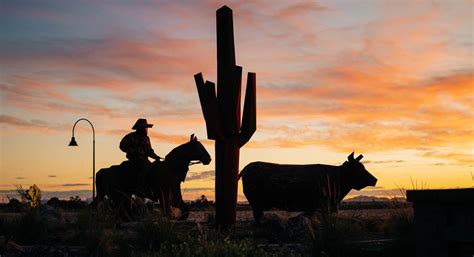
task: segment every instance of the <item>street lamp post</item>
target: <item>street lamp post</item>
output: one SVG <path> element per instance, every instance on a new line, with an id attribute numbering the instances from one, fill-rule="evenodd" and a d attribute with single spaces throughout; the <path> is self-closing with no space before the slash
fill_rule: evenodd
<path id="1" fill-rule="evenodd" d="M 93 168 L 92 172 L 93 176 L 92 175 L 93 181 L 93 189 L 92 187 L 93 193 L 93 201 L 95 198 L 95 132 L 93 124 L 87 119 L 83 118 L 79 119 L 75 122 L 75 123 L 72 130 L 72 136 L 69 146 L 78 146 L 74 136 L 74 130 L 78 122 L 82 120 L 86 121 L 91 125 L 93 133 Z"/>

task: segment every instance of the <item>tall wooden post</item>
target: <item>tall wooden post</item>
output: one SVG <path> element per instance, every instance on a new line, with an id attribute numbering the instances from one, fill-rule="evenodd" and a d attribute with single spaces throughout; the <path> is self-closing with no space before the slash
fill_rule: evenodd
<path id="1" fill-rule="evenodd" d="M 217 96 L 214 83 L 204 80 L 200 72 L 194 76 L 207 129 L 208 139 L 215 140 L 215 161 L 216 182 L 215 186 L 216 196 L 216 221 L 219 228 L 227 229 L 235 224 L 236 216 L 237 188 L 239 165 L 239 149 L 248 142 L 256 130 L 256 73 L 248 73 L 242 122 L 241 121 L 241 87 L 242 67 L 236 66 L 233 27 L 232 10 L 225 5 L 216 11 L 217 27 Z"/>

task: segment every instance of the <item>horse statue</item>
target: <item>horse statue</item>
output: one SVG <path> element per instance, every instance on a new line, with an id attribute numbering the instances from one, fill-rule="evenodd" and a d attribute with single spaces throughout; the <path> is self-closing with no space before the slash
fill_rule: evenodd
<path id="1" fill-rule="evenodd" d="M 209 164 L 211 160 L 209 153 L 193 134 L 190 138 L 190 141 L 175 148 L 169 153 L 162 162 L 158 161 L 151 163 L 151 167 L 145 176 L 142 185 L 138 182 L 137 174 L 130 171 L 130 165 L 128 161 L 124 161 L 120 165 L 116 165 L 99 170 L 96 175 L 97 199 L 93 200 L 97 203 L 103 201 L 106 196 L 111 199 L 116 206 L 120 206 L 129 201 L 132 195 L 149 199 L 155 202 L 159 201 L 162 210 L 164 214 L 169 215 L 171 206 L 175 207 L 180 209 L 182 214 L 179 219 L 186 220 L 189 215 L 189 208 L 182 198 L 181 191 L 181 182 L 184 182 L 190 165 L 201 163 L 205 165 Z"/>

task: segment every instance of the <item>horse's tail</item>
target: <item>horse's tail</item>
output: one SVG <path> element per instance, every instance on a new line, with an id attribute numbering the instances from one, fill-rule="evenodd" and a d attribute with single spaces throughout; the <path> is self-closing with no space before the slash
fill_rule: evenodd
<path id="1" fill-rule="evenodd" d="M 119 165 L 114 165 L 108 168 L 103 168 L 98 171 L 95 176 L 96 176 L 95 180 L 97 193 L 96 197 L 98 201 L 103 201 L 104 198 L 109 192 L 110 183 L 113 183 L 110 176 L 112 175 L 111 171 L 118 169 Z M 94 201 L 96 200 L 95 198 Z"/>
<path id="2" fill-rule="evenodd" d="M 96 178 L 95 179 L 97 194 L 96 198 L 99 198 L 96 200 L 102 200 L 106 193 L 104 190 L 105 189 L 104 178 L 104 172 L 107 170 L 103 168 L 104 169 L 100 169 L 96 174 Z"/>

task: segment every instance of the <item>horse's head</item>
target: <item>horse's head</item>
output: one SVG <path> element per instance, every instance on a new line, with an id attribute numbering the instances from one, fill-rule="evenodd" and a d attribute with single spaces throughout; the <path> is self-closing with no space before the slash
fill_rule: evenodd
<path id="1" fill-rule="evenodd" d="M 189 150 L 191 161 L 198 161 L 204 164 L 204 165 L 208 165 L 211 161 L 212 160 L 210 156 L 210 155 L 202 144 L 202 143 L 198 141 L 197 137 L 193 134 L 190 136 L 190 140 L 187 144 L 186 142 L 187 147 Z"/>
<path id="2" fill-rule="evenodd" d="M 158 172 L 149 172 L 150 175 L 147 180 L 149 188 L 146 190 L 152 200 L 159 200 L 164 204 L 162 205 L 169 204 L 178 207 L 183 203 L 180 184 L 184 181 L 189 170 L 189 165 L 200 163 L 207 165 L 211 162 L 211 158 L 209 154 L 202 144 L 198 140 L 192 133 L 189 141 L 175 148 L 169 153 L 166 156 L 163 162 L 158 161 L 153 163 L 153 168 Z"/>
<path id="3" fill-rule="evenodd" d="M 187 173 L 189 169 L 189 165 L 200 163 L 207 165 L 211 162 L 211 158 L 209 154 L 202 144 L 196 138 L 193 133 L 190 138 L 190 141 L 177 147 L 171 151 L 168 155 L 166 155 L 164 163 L 173 170 L 178 177 L 178 181 L 184 181 Z"/>
<path id="4" fill-rule="evenodd" d="M 179 146 L 174 149 L 166 156 L 165 160 L 171 160 L 175 161 L 177 160 L 186 162 L 186 165 L 192 164 L 193 161 L 197 161 L 207 165 L 211 162 L 211 158 L 209 154 L 201 142 L 199 142 L 197 138 L 193 133 L 190 137 L 190 141 L 186 143 Z"/>

